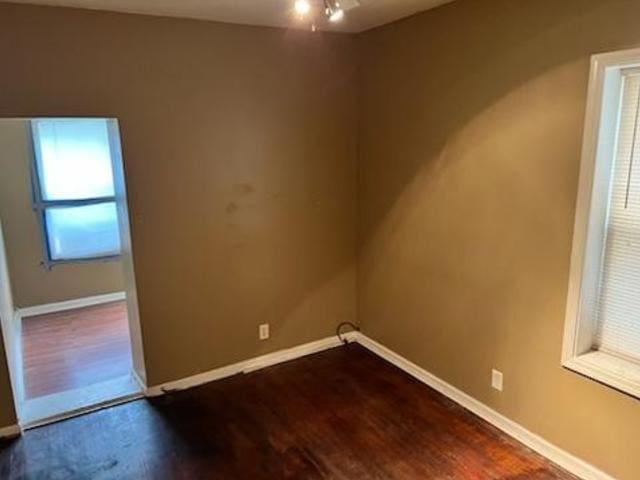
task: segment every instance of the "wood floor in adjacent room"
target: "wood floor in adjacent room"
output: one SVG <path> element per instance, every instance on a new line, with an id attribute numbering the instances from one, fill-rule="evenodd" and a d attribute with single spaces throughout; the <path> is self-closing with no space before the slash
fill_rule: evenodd
<path id="1" fill-rule="evenodd" d="M 24 318 L 22 322 L 22 345 L 25 398 L 29 399 L 89 386 L 130 374 L 132 361 L 128 325 L 126 301 L 117 301 L 110 303 Z"/>
<path id="2" fill-rule="evenodd" d="M 357 345 L 349 345 L 245 375 L 240 375 L 185 391 L 150 400 L 140 400 L 26 432 L 22 438 L 0 445 L 0 479 L 38 478 L 75 479 L 336 479 L 474 479 L 574 479 L 570 475 L 449 400 Z"/>

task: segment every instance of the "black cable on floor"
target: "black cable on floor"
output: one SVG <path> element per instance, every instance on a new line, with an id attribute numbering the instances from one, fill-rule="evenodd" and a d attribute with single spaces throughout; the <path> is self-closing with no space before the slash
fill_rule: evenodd
<path id="1" fill-rule="evenodd" d="M 350 342 L 345 338 L 343 338 L 341 330 L 343 329 L 343 327 L 347 326 L 351 327 L 353 331 L 360 331 L 360 327 L 352 323 L 347 321 L 348 322 L 343 322 L 338 325 L 336 329 L 336 334 L 341 342 L 345 345 L 346 345 Z"/>

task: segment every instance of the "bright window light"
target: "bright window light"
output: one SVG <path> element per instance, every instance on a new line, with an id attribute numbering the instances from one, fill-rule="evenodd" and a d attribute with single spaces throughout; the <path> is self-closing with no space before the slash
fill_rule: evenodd
<path id="1" fill-rule="evenodd" d="M 112 257 L 120 254 L 120 239 L 116 209 L 109 124 L 107 119 L 36 119 L 31 122 L 35 155 L 34 196 L 37 210 L 42 226 L 45 249 L 45 264 L 78 260 Z"/>
<path id="2" fill-rule="evenodd" d="M 54 119 L 50 120 L 37 120 L 38 168 L 43 200 L 67 200 L 106 197 L 114 195 L 112 168 L 107 125 L 105 119 Z"/>
<path id="3" fill-rule="evenodd" d="M 75 207 L 53 207 L 45 209 L 47 238 L 51 260 L 78 259 L 84 259 L 96 257 L 114 256 L 120 254 L 120 241 L 117 218 L 116 206 L 114 202 Z"/>

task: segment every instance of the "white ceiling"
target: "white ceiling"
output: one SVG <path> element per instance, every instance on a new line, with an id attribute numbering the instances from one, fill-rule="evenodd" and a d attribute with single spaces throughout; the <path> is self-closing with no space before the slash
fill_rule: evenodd
<path id="1" fill-rule="evenodd" d="M 75 7 L 81 8 L 177 17 L 194 18 L 232 23 L 293 28 L 310 28 L 310 19 L 302 20 L 296 16 L 292 7 L 295 0 L 8 0 L 14 3 L 23 3 Z M 325 21 L 322 14 L 322 0 L 310 0 L 314 5 L 318 28 L 325 30 L 334 30 L 348 32 L 360 32 L 449 2 L 454 0 L 358 0 L 361 5 L 347 11 L 344 19 L 338 24 L 330 24 Z M 355 0 L 343 0 L 346 7 Z"/>

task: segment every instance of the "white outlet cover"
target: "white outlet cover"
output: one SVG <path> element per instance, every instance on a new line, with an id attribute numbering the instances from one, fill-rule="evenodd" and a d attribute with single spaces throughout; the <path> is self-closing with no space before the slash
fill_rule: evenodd
<path id="1" fill-rule="evenodd" d="M 493 369 L 492 372 L 491 384 L 493 388 L 499 391 L 503 391 L 503 373 L 497 370 Z"/>
<path id="2" fill-rule="evenodd" d="M 269 338 L 270 334 L 269 328 L 269 324 L 262 324 L 260 325 L 259 326 L 259 339 L 261 340 L 265 340 Z"/>

